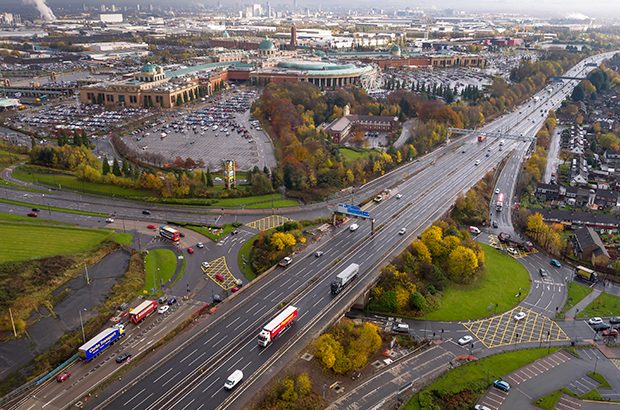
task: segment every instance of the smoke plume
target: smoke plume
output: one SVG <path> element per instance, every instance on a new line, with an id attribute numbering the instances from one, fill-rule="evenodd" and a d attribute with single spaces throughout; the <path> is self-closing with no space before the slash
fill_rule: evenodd
<path id="1" fill-rule="evenodd" d="M 47 21 L 52 21 L 56 19 L 56 17 L 51 9 L 45 2 L 45 0 L 22 0 L 24 4 L 30 5 L 34 5 L 40 13 L 41 18 Z"/>

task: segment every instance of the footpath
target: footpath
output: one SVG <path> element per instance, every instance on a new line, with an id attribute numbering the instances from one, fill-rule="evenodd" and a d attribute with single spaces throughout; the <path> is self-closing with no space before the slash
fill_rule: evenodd
<path id="1" fill-rule="evenodd" d="M 565 317 L 567 320 L 571 320 L 575 319 L 575 316 L 578 311 L 582 311 L 603 292 L 598 289 L 596 289 L 588 295 L 578 303 L 566 312 Z"/>

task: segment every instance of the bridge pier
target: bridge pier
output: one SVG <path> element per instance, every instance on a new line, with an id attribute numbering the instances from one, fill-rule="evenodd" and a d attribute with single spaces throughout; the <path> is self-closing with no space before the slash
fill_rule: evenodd
<path id="1" fill-rule="evenodd" d="M 352 309 L 363 310 L 368 303 L 370 298 L 370 289 L 368 289 L 362 293 L 354 302 L 352 306 Z"/>

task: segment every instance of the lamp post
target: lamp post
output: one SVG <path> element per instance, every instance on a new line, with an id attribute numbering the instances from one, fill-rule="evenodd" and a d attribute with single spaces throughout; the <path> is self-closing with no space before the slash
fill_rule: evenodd
<path id="1" fill-rule="evenodd" d="M 85 333 L 83 323 L 82 315 L 81 313 L 82 309 L 78 309 L 80 321 L 82 335 L 83 341 L 84 344 L 85 342 Z M 86 311 L 85 307 L 83 310 Z"/>

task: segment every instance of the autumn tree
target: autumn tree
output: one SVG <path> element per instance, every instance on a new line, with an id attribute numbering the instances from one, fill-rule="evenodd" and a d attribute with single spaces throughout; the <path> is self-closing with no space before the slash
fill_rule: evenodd
<path id="1" fill-rule="evenodd" d="M 447 264 L 449 277 L 454 281 L 460 283 L 471 283 L 475 277 L 476 272 L 478 268 L 478 260 L 475 253 L 471 249 L 459 245 L 449 254 Z"/>

